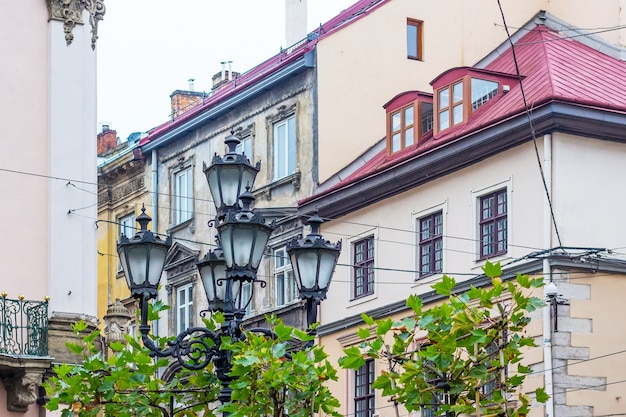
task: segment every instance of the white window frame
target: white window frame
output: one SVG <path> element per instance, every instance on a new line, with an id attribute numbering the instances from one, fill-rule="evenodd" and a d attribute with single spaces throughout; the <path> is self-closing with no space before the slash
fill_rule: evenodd
<path id="1" fill-rule="evenodd" d="M 274 181 L 296 173 L 297 157 L 297 137 L 296 116 L 293 114 L 288 117 L 273 124 L 273 173 Z M 285 135 L 280 134 L 281 129 L 284 129 Z"/>
<path id="2" fill-rule="evenodd" d="M 250 302 L 245 307 L 245 315 L 250 315 L 252 311 L 252 305 L 253 301 L 251 298 L 252 287 L 253 283 L 251 282 L 242 282 L 241 285 L 241 298 L 244 300 L 250 300 Z"/>
<path id="3" fill-rule="evenodd" d="M 411 214 L 411 218 L 414 231 L 414 246 L 415 248 L 414 259 L 415 280 L 419 286 L 427 282 L 438 280 L 446 270 L 447 257 L 445 253 L 448 244 L 447 237 L 447 217 L 448 207 L 447 200 Z M 434 214 L 441 211 L 442 215 L 443 228 L 442 233 L 442 271 L 422 277 L 420 277 L 421 268 L 420 255 L 420 220 L 426 217 Z"/>
<path id="4" fill-rule="evenodd" d="M 236 152 L 240 154 L 244 154 L 251 162 L 253 162 L 252 139 L 250 135 L 240 139 L 240 143 L 236 146 Z"/>
<path id="5" fill-rule="evenodd" d="M 180 333 L 193 325 L 193 284 L 189 284 L 176 288 L 176 325 L 177 333 Z"/>
<path id="6" fill-rule="evenodd" d="M 475 259 L 474 260 L 474 267 L 481 267 L 485 264 L 485 259 L 481 259 L 480 222 L 480 198 L 486 195 L 497 191 L 506 187 L 507 203 L 507 252 L 488 259 L 492 262 L 512 258 L 512 253 L 511 242 L 513 242 L 513 233 L 512 220 L 514 215 L 513 210 L 513 194 L 514 188 L 512 176 L 506 179 L 485 187 L 471 190 L 470 194 L 471 202 L 473 208 L 472 213 L 473 218 L 472 223 Z"/>
<path id="7" fill-rule="evenodd" d="M 193 171 L 191 165 L 173 173 L 173 185 L 172 189 L 173 195 L 174 226 L 185 222 L 193 218 L 194 211 L 193 204 Z"/>
<path id="8" fill-rule="evenodd" d="M 118 236 L 119 237 L 123 235 L 128 238 L 132 238 L 135 234 L 136 226 L 136 221 L 135 212 L 132 212 L 120 217 L 119 216 L 118 225 L 119 225 Z"/>
<path id="9" fill-rule="evenodd" d="M 134 237 L 136 228 L 136 221 L 135 212 L 132 212 L 118 218 L 118 239 L 123 235 L 129 238 Z M 121 262 L 122 261 L 118 261 L 118 267 L 117 271 L 119 272 L 124 271 Z"/>
<path id="10" fill-rule="evenodd" d="M 279 307 L 290 304 L 298 299 L 297 292 L 297 287 L 290 258 L 289 257 L 285 247 L 281 247 L 273 250 L 274 268 L 274 280 L 276 307 Z"/>

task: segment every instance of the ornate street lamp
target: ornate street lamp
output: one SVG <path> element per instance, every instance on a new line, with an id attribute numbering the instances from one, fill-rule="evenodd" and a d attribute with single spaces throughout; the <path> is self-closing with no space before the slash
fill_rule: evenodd
<path id="1" fill-rule="evenodd" d="M 151 219 L 145 212 L 145 206 L 142 206 L 141 213 L 136 220 L 140 225 L 140 229 L 135 236 L 131 238 L 121 235 L 117 248 L 127 284 L 131 291 L 131 295 L 137 298 L 141 297 L 148 299 L 155 298 L 158 294 L 158 285 L 165 261 L 166 254 L 171 245 L 171 236 L 164 241 L 148 230 L 147 226 Z"/>
<path id="2" fill-rule="evenodd" d="M 257 271 L 274 226 L 266 224 L 262 216 L 252 208 L 254 197 L 250 191 L 256 175 L 260 168 L 260 162 L 254 168 L 245 156 L 234 152 L 239 140 L 231 135 L 224 140 L 230 149 L 223 159 L 216 155 L 211 166 L 203 168 L 218 212 L 214 222 L 219 238 L 218 248 L 209 252 L 196 264 L 200 274 L 211 312 L 223 312 L 225 321 L 217 332 L 200 326 L 186 329 L 164 347 L 157 346 L 149 336 L 148 311 L 148 300 L 157 296 L 157 290 L 167 251 L 171 244 L 170 236 L 164 242 L 146 229 L 150 219 L 142 208 L 142 214 L 136 219 L 142 227 L 134 238 L 128 239 L 122 236 L 118 245 L 118 251 L 132 296 L 140 300 L 141 318 L 140 330 L 144 344 L 154 356 L 175 358 L 181 366 L 190 369 L 202 369 L 212 362 L 223 387 L 218 398 L 223 402 L 231 401 L 230 352 L 221 349 L 222 336 L 234 341 L 243 340 L 242 323 L 245 311 L 253 296 L 253 284 L 266 285 L 265 281 L 257 279 Z M 307 324 L 309 328 L 317 319 L 317 306 L 325 298 L 340 250 L 340 243 L 333 244 L 323 239 L 319 232 L 321 218 L 315 214 L 309 221 L 312 231 L 306 238 L 292 241 L 288 246 L 301 299 L 307 301 Z M 254 327 L 251 331 L 274 337 L 271 330 Z M 242 291 L 246 284 L 250 286 L 250 291 Z M 312 345 L 310 340 L 304 347 Z"/>
<path id="3" fill-rule="evenodd" d="M 212 163 L 208 168 L 203 162 L 203 170 L 206 176 L 209 186 L 219 217 L 224 214 L 226 210 L 238 207 L 239 197 L 246 188 L 252 189 L 257 173 L 260 171 L 260 161 L 254 167 L 245 155 L 236 153 L 236 147 L 241 141 L 235 136 L 231 132 L 230 136 L 226 137 L 225 142 L 229 149 L 227 153 L 223 158 L 215 154 Z"/>
<path id="4" fill-rule="evenodd" d="M 321 300 L 325 299 L 341 248 L 341 241 L 333 244 L 326 240 L 319 234 L 320 226 L 323 222 L 316 211 L 308 222 L 311 227 L 311 233 L 303 239 L 294 239 L 287 246 L 287 251 L 290 257 L 299 292 L 300 298 L 307 300 L 307 328 L 317 321 L 317 308 Z"/>

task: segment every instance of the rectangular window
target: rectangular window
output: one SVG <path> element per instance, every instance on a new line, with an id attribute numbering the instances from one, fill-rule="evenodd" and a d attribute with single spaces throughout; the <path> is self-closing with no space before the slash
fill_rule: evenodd
<path id="1" fill-rule="evenodd" d="M 486 346 L 486 352 L 487 356 L 486 363 L 487 369 L 489 370 L 487 379 L 485 383 L 481 388 L 481 393 L 488 399 L 492 399 L 494 394 L 497 389 L 500 389 L 500 367 L 499 348 L 497 342 L 495 341 Z"/>
<path id="2" fill-rule="evenodd" d="M 252 284 L 251 282 L 243 282 L 241 285 L 241 296 L 242 300 L 250 300 L 250 301 L 245 307 L 245 314 L 248 315 L 251 313 L 252 309 L 252 302 L 251 298 Z"/>
<path id="3" fill-rule="evenodd" d="M 240 139 L 240 143 L 236 146 L 236 152 L 240 154 L 244 154 L 252 163 L 253 156 L 252 151 L 252 141 L 250 136 L 247 136 L 247 137 Z"/>
<path id="4" fill-rule="evenodd" d="M 353 263 L 354 273 L 354 298 L 358 298 L 375 293 L 374 292 L 374 236 L 369 237 L 358 241 L 353 244 L 354 261 Z"/>
<path id="5" fill-rule="evenodd" d="M 273 138 L 274 152 L 273 162 L 274 164 L 274 179 L 276 180 L 295 173 L 296 171 L 296 131 L 295 114 L 290 117 L 274 124 L 274 134 Z"/>
<path id="6" fill-rule="evenodd" d="M 176 309 L 177 315 L 177 332 L 179 333 L 192 326 L 193 320 L 193 297 L 192 293 L 193 287 L 192 285 L 187 285 L 177 289 Z"/>
<path id="7" fill-rule="evenodd" d="M 135 214 L 131 213 L 118 219 L 118 237 L 124 236 L 128 238 L 131 238 L 135 236 L 136 226 Z M 121 262 L 118 261 L 118 272 L 121 272 L 123 270 Z"/>
<path id="8" fill-rule="evenodd" d="M 390 145 L 390 153 L 393 153 L 412 145 L 415 143 L 415 135 L 416 131 L 415 126 L 415 106 L 413 102 L 411 105 L 405 107 L 396 112 L 390 114 L 389 133 L 391 138 Z"/>
<path id="9" fill-rule="evenodd" d="M 118 224 L 119 222 L 119 236 L 126 236 L 127 238 L 131 238 L 135 235 L 136 225 L 135 215 L 136 214 L 132 213 L 127 215 L 120 218 Z"/>
<path id="10" fill-rule="evenodd" d="M 439 389 L 436 389 L 429 391 L 431 395 L 430 401 L 425 400 L 425 404 L 421 408 L 421 417 L 435 417 L 440 408 L 440 406 L 446 402 L 446 395 Z M 425 380 L 430 386 L 435 387 L 441 384 L 442 381 L 435 370 L 436 366 L 433 362 L 427 359 L 422 359 L 422 368 Z"/>
<path id="11" fill-rule="evenodd" d="M 507 250 L 507 189 L 505 188 L 480 197 L 479 202 L 480 257 L 480 259 L 484 259 L 495 256 L 505 254 Z"/>
<path id="12" fill-rule="evenodd" d="M 187 168 L 174 174 L 174 185 L 173 189 L 174 199 L 174 216 L 175 224 L 179 224 L 185 222 L 193 217 L 193 202 L 192 179 L 192 173 L 191 168 Z"/>
<path id="13" fill-rule="evenodd" d="M 372 388 L 372 384 L 375 378 L 374 360 L 368 360 L 364 365 L 355 371 L 355 389 L 354 393 L 355 417 L 372 417 L 375 410 L 375 400 L 374 389 Z"/>
<path id="14" fill-rule="evenodd" d="M 275 267 L 274 272 L 276 295 L 276 307 L 290 303 L 296 299 L 297 295 L 297 289 L 289 256 L 288 255 L 285 248 L 281 248 L 274 251 L 274 259 Z"/>
<path id="15" fill-rule="evenodd" d="M 497 95 L 499 86 L 497 82 L 485 80 L 475 78 L 471 78 L 471 95 L 472 111 L 476 110 L 491 99 Z"/>
<path id="16" fill-rule="evenodd" d="M 407 56 L 409 59 L 422 60 L 422 32 L 423 22 L 418 20 L 412 19 L 407 19 Z"/>
<path id="17" fill-rule="evenodd" d="M 441 210 L 430 215 L 423 217 L 418 220 L 419 240 L 419 276 L 422 277 L 442 272 L 443 250 L 443 214 Z"/>

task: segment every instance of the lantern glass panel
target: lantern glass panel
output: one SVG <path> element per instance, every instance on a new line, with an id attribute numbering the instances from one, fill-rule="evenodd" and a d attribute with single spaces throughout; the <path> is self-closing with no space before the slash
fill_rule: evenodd
<path id="1" fill-rule="evenodd" d="M 225 228 L 218 230 L 220 239 L 222 243 L 224 258 L 228 267 L 231 268 L 233 267 L 233 257 L 232 238 L 231 227 L 225 227 Z"/>
<path id="2" fill-rule="evenodd" d="M 234 254 L 234 264 L 240 266 L 245 266 L 249 264 L 255 237 L 254 229 L 250 227 L 236 227 L 233 231 L 232 243 Z"/>
<path id="3" fill-rule="evenodd" d="M 227 206 L 235 206 L 238 201 L 240 190 L 240 174 L 239 165 L 222 166 L 221 169 L 220 176 L 222 196 L 223 200 L 222 203 Z"/>
<path id="4" fill-rule="evenodd" d="M 217 166 L 214 165 L 209 168 L 206 175 L 212 197 L 214 201 L 215 206 L 219 208 L 222 206 L 222 197 L 220 189 L 218 170 Z"/>
<path id="5" fill-rule="evenodd" d="M 337 251 L 323 251 L 320 255 L 320 260 L 319 275 L 318 284 L 321 289 L 327 288 L 329 286 L 334 270 L 337 260 Z"/>
<path id="6" fill-rule="evenodd" d="M 144 286 L 147 279 L 146 274 L 147 263 L 148 259 L 147 259 L 149 248 L 145 245 L 135 245 L 128 248 L 127 252 L 129 272 L 134 286 Z"/>
<path id="7" fill-rule="evenodd" d="M 257 268 L 261 260 L 266 248 L 267 243 L 271 234 L 271 230 L 264 228 L 257 230 L 255 246 L 254 247 L 254 251 L 252 255 L 251 264 L 252 268 Z"/>
<path id="8" fill-rule="evenodd" d="M 124 270 L 124 274 L 127 285 L 130 290 L 131 288 L 131 283 L 130 274 L 127 270 L 126 252 L 123 248 L 122 250 L 118 250 L 118 253 L 123 270 Z"/>
<path id="9" fill-rule="evenodd" d="M 168 247 L 159 245 L 150 245 L 149 268 L 149 279 L 150 285 L 155 286 L 159 283 L 167 252 Z"/>
<path id="10" fill-rule="evenodd" d="M 297 256 L 297 262 L 301 283 L 303 289 L 313 289 L 316 285 L 318 261 L 317 251 L 309 249 L 307 250 L 299 250 Z"/>

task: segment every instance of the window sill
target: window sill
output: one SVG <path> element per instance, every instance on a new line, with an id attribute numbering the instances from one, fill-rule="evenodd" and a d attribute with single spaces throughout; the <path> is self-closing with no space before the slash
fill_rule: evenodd
<path id="1" fill-rule="evenodd" d="M 377 298 L 377 296 L 375 292 L 358 298 L 354 298 L 350 299 L 347 307 L 349 308 L 355 306 L 371 301 Z"/>
<path id="2" fill-rule="evenodd" d="M 183 222 L 173 226 L 170 226 L 166 231 L 167 234 L 172 234 L 180 231 L 188 227 L 192 227 L 192 226 L 194 219 L 193 217 Z"/>
<path id="3" fill-rule="evenodd" d="M 300 172 L 295 173 L 287 176 L 276 180 L 264 186 L 254 190 L 254 194 L 264 196 L 267 201 L 270 201 L 272 198 L 272 192 L 281 188 L 289 187 L 287 186 L 292 185 L 294 191 L 300 190 L 301 176 Z"/>
<path id="4" fill-rule="evenodd" d="M 493 263 L 501 262 L 507 260 L 512 260 L 513 258 L 508 252 L 503 254 L 495 255 L 492 257 L 483 258 L 479 258 L 474 260 L 474 266 L 472 269 L 482 268 L 486 263 L 486 261 Z"/>

